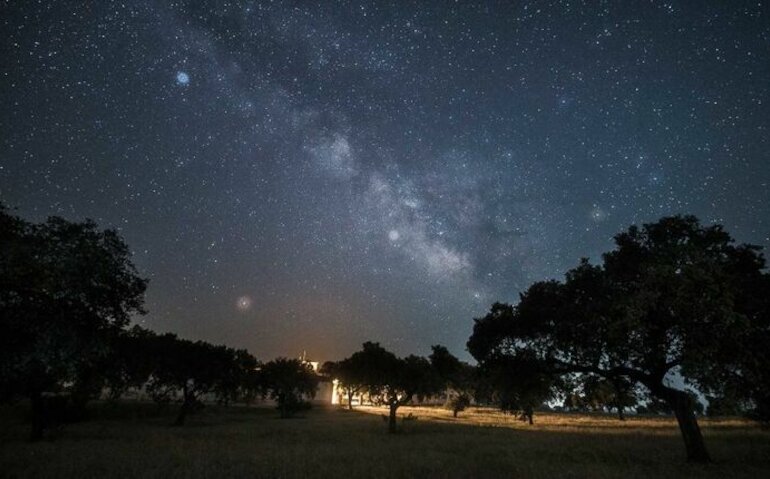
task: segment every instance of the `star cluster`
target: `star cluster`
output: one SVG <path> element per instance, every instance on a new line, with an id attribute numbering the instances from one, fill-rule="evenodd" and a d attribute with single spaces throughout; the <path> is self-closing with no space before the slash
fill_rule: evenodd
<path id="1" fill-rule="evenodd" d="M 770 246 L 770 15 L 763 2 L 420 2 L 413 4 L 380 1 L 292 2 L 146 1 L 130 2 L 7 2 L 0 7 L 2 39 L 0 90 L 0 199 L 31 220 L 57 213 L 70 219 L 93 218 L 105 227 L 117 228 L 133 249 L 139 270 L 151 279 L 145 323 L 153 329 L 245 347 L 263 359 L 307 350 L 312 357 L 331 359 L 347 355 L 364 340 L 378 341 L 399 353 L 425 353 L 438 342 L 461 354 L 475 318 L 494 300 L 512 301 L 532 281 L 558 277 L 585 255 L 595 260 L 621 228 L 676 213 L 694 213 L 706 222 L 722 222 L 738 240 Z"/>

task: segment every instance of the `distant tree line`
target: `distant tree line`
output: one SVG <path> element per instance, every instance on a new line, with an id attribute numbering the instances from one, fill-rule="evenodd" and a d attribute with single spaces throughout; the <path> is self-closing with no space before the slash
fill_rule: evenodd
<path id="1" fill-rule="evenodd" d="M 497 362 L 474 366 L 460 360 L 441 345 L 434 345 L 427 359 L 412 355 L 401 359 L 377 343 L 365 342 L 361 350 L 340 361 L 328 361 L 321 366 L 321 373 L 329 380 L 336 379 L 346 407 L 353 410 L 355 400 L 362 400 L 371 405 L 387 406 L 389 410 L 388 422 L 390 433 L 397 430 L 396 414 L 399 407 L 408 404 L 420 404 L 441 405 L 452 412 L 454 418 L 473 404 L 480 406 L 494 406 L 533 425 L 536 411 L 558 409 L 564 411 L 591 412 L 615 412 L 620 420 L 625 420 L 626 411 L 643 412 L 653 414 L 670 414 L 671 410 L 663 404 L 624 381 L 608 381 L 598 376 L 588 375 L 563 378 L 546 370 L 541 363 L 525 355 L 501 359 Z"/>

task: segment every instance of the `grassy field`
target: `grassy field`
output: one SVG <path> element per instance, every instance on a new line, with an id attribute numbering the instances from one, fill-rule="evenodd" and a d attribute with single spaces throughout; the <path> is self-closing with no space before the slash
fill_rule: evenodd
<path id="1" fill-rule="evenodd" d="M 373 478 L 404 477 L 516 477 L 550 478 L 587 477 L 770 477 L 770 433 L 741 420 L 712 420 L 703 422 L 707 443 L 717 463 L 709 466 L 694 466 L 683 463 L 683 447 L 673 420 L 631 418 L 623 423 L 609 416 L 579 416 L 560 414 L 540 414 L 533 427 L 495 411 L 471 409 L 455 420 L 447 410 L 422 408 L 403 408 L 403 413 L 417 415 L 417 420 L 403 422 L 400 435 L 387 435 L 381 416 L 384 410 L 367 407 L 355 412 L 319 407 L 296 419 L 278 420 L 276 411 L 266 408 L 210 407 L 191 417 L 186 427 L 171 427 L 174 410 L 160 411 L 150 404 L 124 404 L 116 406 L 102 405 L 95 410 L 93 421 L 68 425 L 51 440 L 33 444 L 25 441 L 27 430 L 16 409 L 0 409 L 0 477 L 96 478 L 113 477 L 203 478 L 242 477 L 294 478 L 301 477 Z"/>

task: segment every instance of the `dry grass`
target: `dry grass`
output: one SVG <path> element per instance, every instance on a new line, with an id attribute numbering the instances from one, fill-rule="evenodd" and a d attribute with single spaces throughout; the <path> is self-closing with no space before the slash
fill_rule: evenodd
<path id="1" fill-rule="evenodd" d="M 665 418 L 631 419 L 623 423 L 608 416 L 538 415 L 532 427 L 496 411 L 472 408 L 455 421 L 447 410 L 427 408 L 403 408 L 399 413 L 417 415 L 419 420 L 404 422 L 401 435 L 388 435 L 379 415 L 385 412 L 378 408 L 351 412 L 320 408 L 307 413 L 303 419 L 279 420 L 275 411 L 264 408 L 209 408 L 191 418 L 189 425 L 182 428 L 170 427 L 174 411 L 157 412 L 152 405 L 138 404 L 99 408 L 93 421 L 67 426 L 55 440 L 31 445 L 24 440 L 26 430 L 16 411 L 0 410 L 0 475 L 7 477 L 157 477 L 166 479 L 178 477 L 268 477 L 272 478 L 327 477 L 593 477 L 770 477 L 770 433 L 740 420 L 705 421 L 704 432 L 716 463 L 708 467 L 684 465 L 682 446 L 674 421 Z"/>

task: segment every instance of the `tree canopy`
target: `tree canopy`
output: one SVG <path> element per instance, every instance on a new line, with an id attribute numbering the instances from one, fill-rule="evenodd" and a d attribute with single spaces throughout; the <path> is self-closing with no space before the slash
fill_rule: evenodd
<path id="1" fill-rule="evenodd" d="M 139 276 L 131 260 L 130 250 L 114 230 L 100 230 L 93 221 L 73 222 L 54 216 L 40 224 L 33 224 L 9 213 L 6 208 L 0 205 L 0 339 L 0 387 L 6 399 L 18 396 L 28 397 L 32 400 L 34 418 L 42 417 L 43 393 L 60 391 L 66 383 L 79 384 L 85 373 L 107 355 L 106 338 L 127 325 L 132 315 L 144 313 L 143 302 L 147 281 Z M 32 436 L 40 438 L 44 425 L 33 419 Z"/>
<path id="2" fill-rule="evenodd" d="M 449 352 L 447 348 L 441 345 L 433 345 L 429 360 L 434 371 L 437 379 L 445 390 L 446 404 L 453 412 L 454 418 L 469 405 L 475 388 L 476 371 L 474 367 L 460 360 Z"/>
<path id="3" fill-rule="evenodd" d="M 278 409 L 282 418 L 287 418 L 292 416 L 298 411 L 306 407 L 305 398 L 315 396 L 318 382 L 318 378 L 310 365 L 297 359 L 278 358 L 265 364 L 261 369 L 261 382 L 264 394 L 277 402 Z"/>
<path id="4" fill-rule="evenodd" d="M 323 365 L 322 372 L 330 377 L 331 379 L 339 381 L 339 387 L 346 393 L 348 409 L 353 409 L 353 397 L 364 390 L 366 383 L 366 366 L 362 361 L 366 358 L 360 354 L 356 353 L 352 356 L 336 362 L 328 362 Z"/>
<path id="5" fill-rule="evenodd" d="M 705 462 L 710 460 L 694 413 L 692 396 L 670 382 L 677 378 L 705 393 L 716 393 L 731 385 L 752 399 L 759 412 L 767 403 L 761 392 L 767 390 L 768 352 L 768 278 L 763 257 L 754 245 L 737 245 L 720 225 L 704 226 L 693 216 L 673 216 L 640 227 L 633 226 L 615 237 L 616 249 L 604 254 L 602 265 L 592 265 L 586 259 L 567 273 L 564 281 L 547 281 L 535 283 L 522 294 L 518 305 L 495 304 L 485 318 L 477 319 L 468 346 L 470 353 L 482 364 L 500 356 L 516 358 L 526 354 L 556 374 L 590 374 L 612 380 L 619 379 L 644 386 L 653 396 L 666 402 L 676 414 L 690 461 Z"/>
<path id="6" fill-rule="evenodd" d="M 363 368 L 361 372 L 361 383 L 363 388 L 374 402 L 389 406 L 388 428 L 389 432 L 396 432 L 396 412 L 399 407 L 410 402 L 415 397 L 426 397 L 441 391 L 442 385 L 430 363 L 426 358 L 411 355 L 404 358 L 400 358 L 377 343 L 365 342 L 361 351 L 356 352 L 348 359 Z"/>

